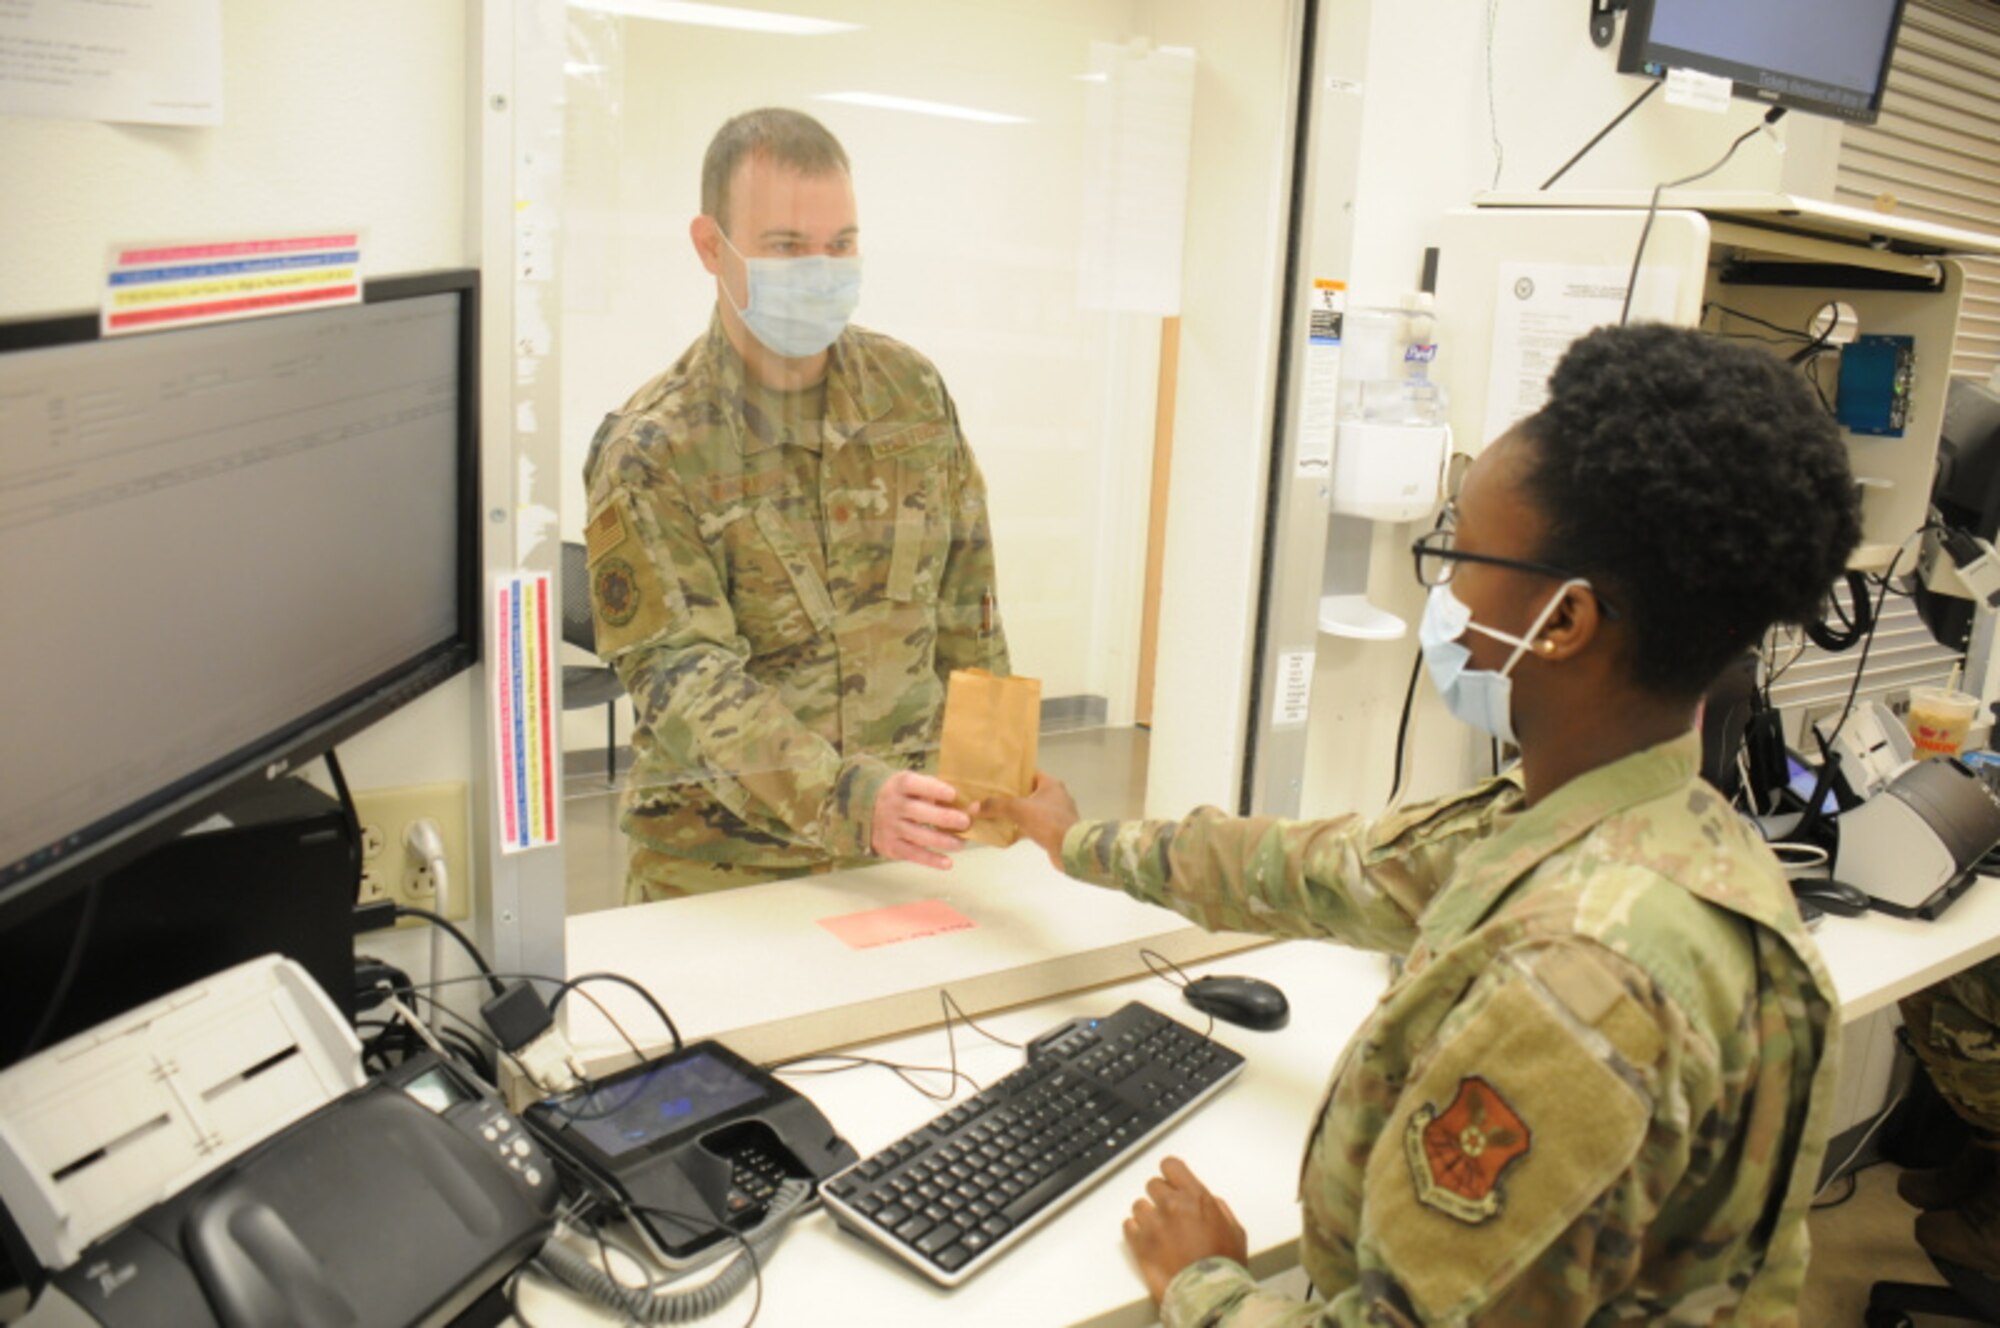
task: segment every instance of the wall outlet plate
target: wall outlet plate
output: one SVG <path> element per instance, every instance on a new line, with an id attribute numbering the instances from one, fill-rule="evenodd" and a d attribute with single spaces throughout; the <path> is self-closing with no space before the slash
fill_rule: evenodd
<path id="1" fill-rule="evenodd" d="M 436 910 L 438 897 L 429 867 L 415 859 L 405 843 L 407 828 L 425 817 L 436 823 L 444 846 L 449 888 L 445 916 L 457 921 L 468 918 L 471 889 L 468 790 L 465 783 L 444 783 L 396 788 L 354 791 L 354 801 L 362 829 L 364 902 L 378 896 L 404 906 Z M 421 926 L 422 919 L 400 919 L 397 926 Z M 371 893 L 368 884 L 371 878 L 381 881 L 379 896 Z"/>

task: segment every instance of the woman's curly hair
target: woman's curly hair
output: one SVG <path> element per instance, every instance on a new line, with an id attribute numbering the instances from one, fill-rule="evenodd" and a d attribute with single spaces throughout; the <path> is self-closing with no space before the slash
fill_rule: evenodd
<path id="1" fill-rule="evenodd" d="M 1573 344 L 1552 374 L 1548 402 L 1521 426 L 1532 449 L 1523 483 L 1549 525 L 1542 560 L 1588 577 L 1627 617 L 1632 638 L 1630 675 L 1645 690 L 1679 699 L 1696 696 L 1773 624 L 1812 622 L 1860 537 L 1859 495 L 1838 429 L 1798 372 L 1762 348 L 1681 328 L 1650 324 L 1596 330 Z"/>

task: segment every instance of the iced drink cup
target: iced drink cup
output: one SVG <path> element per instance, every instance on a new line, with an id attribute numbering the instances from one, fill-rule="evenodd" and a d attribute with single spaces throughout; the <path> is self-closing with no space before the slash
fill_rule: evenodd
<path id="1" fill-rule="evenodd" d="M 1945 688 L 1916 687 L 1911 689 L 1906 725 L 1919 759 L 1956 755 L 1961 751 L 1978 708 L 1978 699 L 1970 694 Z"/>

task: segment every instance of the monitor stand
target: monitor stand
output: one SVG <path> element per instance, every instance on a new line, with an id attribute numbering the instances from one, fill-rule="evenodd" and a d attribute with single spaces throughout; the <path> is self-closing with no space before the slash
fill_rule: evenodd
<path id="1" fill-rule="evenodd" d="M 43 1045 L 61 1040 L 131 1008 L 260 954 L 276 952 L 302 963 L 349 1019 L 353 1019 L 353 922 L 358 854 L 337 801 L 300 779 L 261 785 L 225 807 L 227 826 L 187 833 L 104 876 L 76 972 Z M 76 939 L 88 890 L 77 890 L 70 899 L 0 933 L 0 1066 L 14 1061 L 46 1011 Z"/>

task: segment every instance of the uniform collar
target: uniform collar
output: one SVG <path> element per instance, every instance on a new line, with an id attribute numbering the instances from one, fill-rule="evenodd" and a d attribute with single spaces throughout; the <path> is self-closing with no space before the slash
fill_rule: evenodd
<path id="1" fill-rule="evenodd" d="M 829 349 L 822 441 L 829 448 L 839 447 L 861 435 L 869 424 L 891 413 L 897 397 L 887 377 L 866 348 L 863 339 L 851 324 Z M 721 403 L 741 402 L 748 380 L 748 368 L 726 334 L 719 311 L 712 314 L 704 349 L 714 390 Z M 719 423 L 740 452 L 746 456 L 769 450 L 776 445 L 757 438 L 745 426 L 740 409 L 724 408 Z"/>
<path id="2" fill-rule="evenodd" d="M 1420 924 L 1424 939 L 1434 953 L 1478 926 L 1517 880 L 1610 817 L 1690 784 L 1698 771 L 1701 751 L 1700 736 L 1692 732 L 1632 754 L 1569 781 L 1530 808 L 1513 814 L 1500 832 L 1461 855 L 1452 885 L 1425 913 Z"/>

